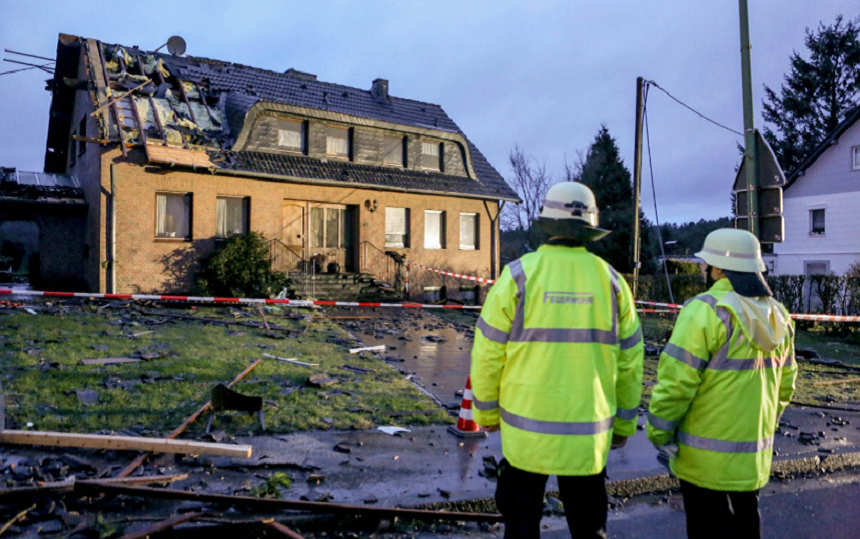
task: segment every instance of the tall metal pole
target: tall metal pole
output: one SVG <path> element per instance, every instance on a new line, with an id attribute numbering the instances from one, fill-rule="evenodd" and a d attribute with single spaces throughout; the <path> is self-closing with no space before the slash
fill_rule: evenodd
<path id="1" fill-rule="evenodd" d="M 742 79 L 745 144 L 744 159 L 748 193 L 748 215 L 749 231 L 754 235 L 759 236 L 758 190 L 760 185 L 758 175 L 758 159 L 755 135 L 751 67 L 748 7 L 748 0 L 739 0 L 740 36 L 741 42 Z"/>
<path id="2" fill-rule="evenodd" d="M 633 288 L 632 292 L 634 299 L 637 297 L 639 276 L 641 263 L 640 218 L 639 220 L 641 201 L 641 184 L 642 162 L 644 109 L 644 91 L 645 83 L 643 77 L 638 77 L 636 81 L 636 119 L 634 153 L 634 170 L 633 174 L 634 194 L 633 217 Z"/>

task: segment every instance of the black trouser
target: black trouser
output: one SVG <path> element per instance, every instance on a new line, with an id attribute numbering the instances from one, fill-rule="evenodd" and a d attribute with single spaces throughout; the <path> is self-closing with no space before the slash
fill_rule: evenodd
<path id="1" fill-rule="evenodd" d="M 761 539 L 761 521 L 758 507 L 759 491 L 731 492 L 709 490 L 681 480 L 681 488 L 684 500 L 686 515 L 687 535 L 689 539 L 714 538 L 749 539 Z"/>
<path id="2" fill-rule="evenodd" d="M 538 539 L 540 534 L 540 522 L 543 515 L 543 500 L 548 476 L 516 469 L 504 459 L 500 462 L 496 498 L 497 507 L 504 518 L 505 528 L 505 539 Z M 559 476 L 558 481 L 562 500 L 571 536 L 575 538 L 606 538 L 607 498 L 605 479 L 605 469 L 596 475 L 586 476 Z"/>

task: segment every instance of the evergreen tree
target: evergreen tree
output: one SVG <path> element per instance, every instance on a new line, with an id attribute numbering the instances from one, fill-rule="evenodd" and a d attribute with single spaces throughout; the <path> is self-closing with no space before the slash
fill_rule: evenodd
<path id="1" fill-rule="evenodd" d="M 821 25 L 814 31 L 807 29 L 805 43 L 810 59 L 805 59 L 796 52 L 790 57 L 791 71 L 785 77 L 779 95 L 766 85 L 763 116 L 774 128 L 765 127 L 764 136 L 773 149 L 783 169 L 789 173 L 833 130 L 843 121 L 852 108 L 860 104 L 860 19 L 844 23 L 841 15 L 832 26 Z"/>
<path id="2" fill-rule="evenodd" d="M 633 194 L 631 175 L 621 159 L 616 142 L 604 124 L 599 131 L 585 155 L 581 156 L 573 180 L 581 182 L 591 188 L 595 195 L 600 212 L 600 226 L 613 232 L 601 241 L 588 244 L 588 250 L 609 262 L 618 272 L 627 273 L 632 272 Z M 649 224 L 640 213 L 641 228 L 644 230 Z M 647 250 L 643 241 L 643 256 Z"/>

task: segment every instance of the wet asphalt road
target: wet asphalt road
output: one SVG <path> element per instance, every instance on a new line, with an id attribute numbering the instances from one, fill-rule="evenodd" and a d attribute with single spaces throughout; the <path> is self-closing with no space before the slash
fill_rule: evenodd
<path id="1" fill-rule="evenodd" d="M 854 539 L 860 537 L 860 470 L 854 470 L 814 478 L 781 482 L 772 482 L 762 491 L 763 538 L 796 539 L 822 538 L 831 539 Z M 610 515 L 608 526 L 609 537 L 616 539 L 686 539 L 685 517 L 681 495 L 673 495 L 667 503 L 660 498 L 628 503 L 624 508 Z M 544 539 L 570 539 L 564 520 L 559 518 L 545 518 L 543 522 L 548 528 L 541 534 Z M 447 535 L 448 539 L 467 537 L 474 539 L 501 537 L 504 533 L 500 530 L 494 533 L 475 533 L 468 535 Z M 422 535 L 428 539 L 436 536 Z"/>

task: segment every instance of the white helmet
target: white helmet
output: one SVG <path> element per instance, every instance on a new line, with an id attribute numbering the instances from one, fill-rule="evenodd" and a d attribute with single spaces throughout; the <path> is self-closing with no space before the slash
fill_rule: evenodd
<path id="1" fill-rule="evenodd" d="M 558 236 L 578 239 L 586 241 L 596 241 L 607 235 L 609 231 L 598 228 L 599 222 L 599 212 L 594 194 L 589 187 L 579 182 L 562 182 L 552 186 L 548 191 L 541 207 L 539 217 L 536 222 L 548 237 Z"/>
<path id="2" fill-rule="evenodd" d="M 759 273 L 764 272 L 766 268 L 761 255 L 761 248 L 758 239 L 751 233 L 745 230 L 725 228 L 713 231 L 706 237 L 702 250 L 695 255 L 710 265 L 725 270 L 746 273 Z"/>

